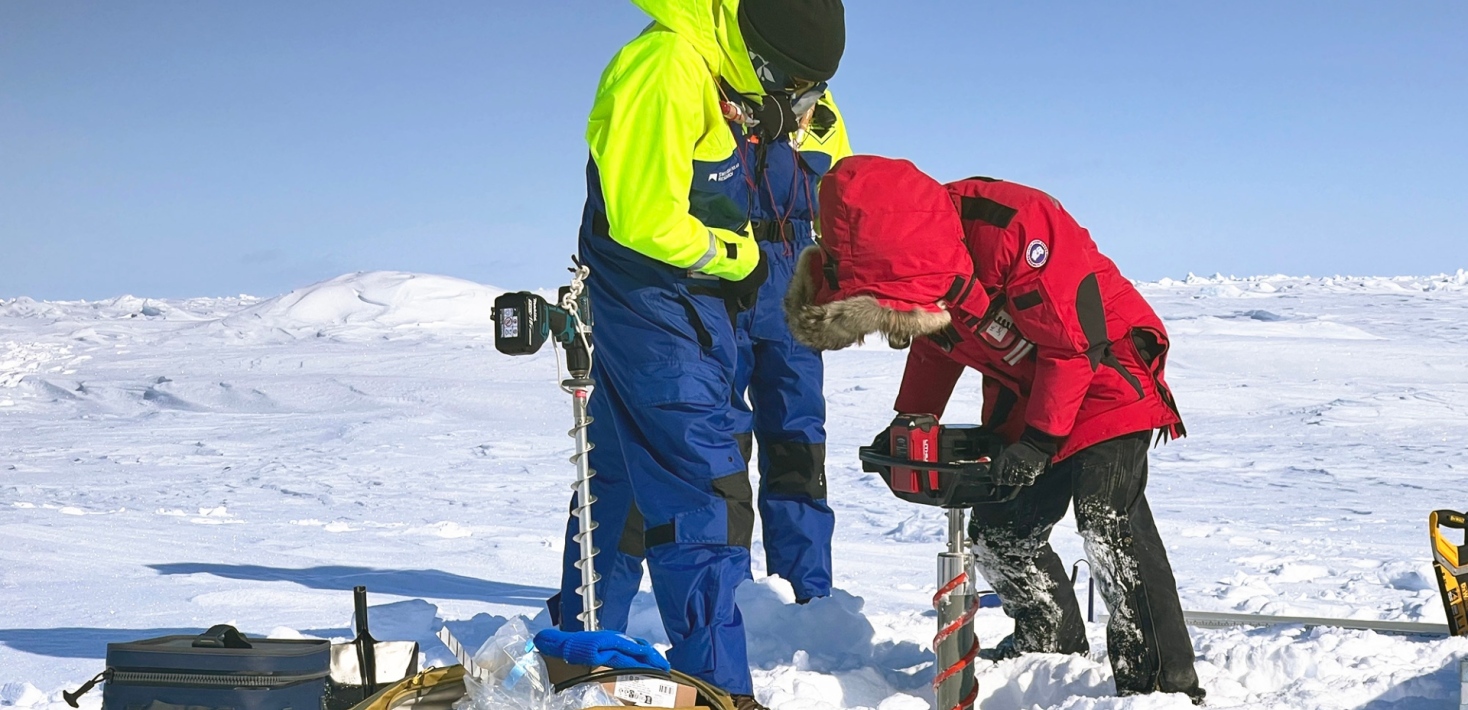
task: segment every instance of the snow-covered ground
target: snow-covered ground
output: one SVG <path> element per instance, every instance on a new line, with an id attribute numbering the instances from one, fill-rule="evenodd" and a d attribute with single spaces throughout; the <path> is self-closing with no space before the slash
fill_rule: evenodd
<path id="1" fill-rule="evenodd" d="M 513 615 L 538 616 L 557 579 L 569 480 L 569 410 L 551 353 L 515 359 L 494 352 L 487 318 L 494 288 L 442 277 L 371 272 L 346 276 L 277 298 L 119 299 L 100 302 L 0 301 L 0 704 L 60 710 L 60 694 L 101 670 L 105 644 L 232 622 L 249 633 L 348 637 L 351 586 L 365 583 L 373 593 L 375 636 L 421 639 L 432 661 L 446 656 L 430 634 L 440 618 L 472 647 Z M 1171 327 L 1176 344 L 1169 374 L 1193 436 L 1154 451 L 1150 496 L 1189 609 L 1443 622 L 1425 545 L 1428 510 L 1464 506 L 1462 452 L 1468 449 L 1468 273 L 1428 278 L 1194 278 L 1141 285 Z M 944 531 L 940 512 L 900 503 L 858 466 L 853 451 L 888 421 L 903 356 L 879 344 L 829 355 L 830 491 L 837 513 L 837 596 L 799 608 L 778 578 L 741 589 L 759 696 L 778 710 L 928 708 L 934 562 Z M 1193 631 L 1210 708 L 1457 708 L 1457 659 L 1468 654 L 1468 640 L 1382 636 L 1369 632 L 1284 628 Z M 1028 657 L 980 667 L 985 708 L 1190 708 L 1180 696 L 1114 699 L 1101 626 L 1092 626 L 1092 658 Z M 638 599 L 632 632 L 662 640 L 651 596 Z M 984 644 L 1008 632 L 1000 610 L 984 610 L 976 624 Z M 949 421 L 976 420 L 980 399 L 972 392 L 957 397 Z M 1067 522 L 1054 535 L 1061 556 L 1077 559 L 1081 547 Z"/>

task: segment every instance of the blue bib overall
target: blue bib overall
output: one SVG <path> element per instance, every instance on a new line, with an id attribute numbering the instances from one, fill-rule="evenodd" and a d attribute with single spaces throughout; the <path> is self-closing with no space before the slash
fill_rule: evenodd
<path id="1" fill-rule="evenodd" d="M 719 280 L 668 265 L 624 247 L 609 236 L 596 165 L 587 164 L 588 197 L 580 230 L 580 259 L 591 268 L 588 287 L 592 305 L 595 391 L 590 399 L 592 454 L 596 560 L 601 628 L 624 630 L 646 559 L 665 628 L 673 647 L 667 656 L 674 667 L 737 694 L 751 694 L 742 620 L 733 597 L 738 584 L 749 579 L 755 499 L 747 471 L 751 434 L 759 439 L 764 543 L 769 571 L 790 580 L 801 598 L 829 595 L 832 515 L 825 502 L 822 364 L 818 354 L 792 341 L 780 306 L 799 250 L 811 243 L 815 183 L 831 162 L 825 154 L 800 155 L 785 139 L 769 145 L 760 165 L 758 147 L 740 126 L 731 125 L 739 148 L 722 162 L 695 162 L 689 211 L 707 226 L 739 231 L 753 221 L 771 270 L 753 309 L 733 316 L 717 292 Z M 575 517 L 568 521 L 561 592 L 551 603 L 561 629 L 580 630 Z"/>

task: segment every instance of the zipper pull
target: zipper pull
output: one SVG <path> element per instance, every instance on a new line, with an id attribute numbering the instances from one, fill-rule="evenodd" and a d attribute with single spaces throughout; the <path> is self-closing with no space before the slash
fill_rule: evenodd
<path id="1" fill-rule="evenodd" d="M 87 693 L 99 683 L 110 679 L 111 673 L 111 669 L 107 669 L 97 675 L 75 691 L 67 692 L 63 692 L 63 698 L 68 705 L 73 708 L 79 708 L 77 700 L 83 695 Z"/>

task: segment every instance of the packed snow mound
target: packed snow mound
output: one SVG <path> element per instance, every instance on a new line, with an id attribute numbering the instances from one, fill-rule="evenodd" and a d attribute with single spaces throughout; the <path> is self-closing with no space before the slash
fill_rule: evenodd
<path id="1" fill-rule="evenodd" d="M 425 330 L 464 330 L 491 333 L 492 302 L 504 291 L 489 286 L 451 277 L 391 271 L 375 271 L 348 274 L 294 290 L 287 294 L 266 300 L 220 320 L 218 325 L 241 334 L 268 332 L 289 334 L 296 337 L 338 337 L 368 334 L 373 331 L 410 329 Z"/>

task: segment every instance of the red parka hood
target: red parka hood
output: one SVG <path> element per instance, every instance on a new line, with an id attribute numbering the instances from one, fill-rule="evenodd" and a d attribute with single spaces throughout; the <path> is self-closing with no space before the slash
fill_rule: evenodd
<path id="1" fill-rule="evenodd" d="M 974 270 L 958 210 L 949 191 L 909 161 L 860 154 L 841 160 L 823 177 L 819 188 L 821 243 L 802 252 L 784 305 L 794 337 L 817 350 L 840 349 L 859 342 L 869 333 L 882 332 L 894 347 L 906 347 L 913 338 L 941 331 L 951 323 L 950 308 L 958 307 L 980 316 L 989 302 L 982 287 L 973 283 Z"/>

